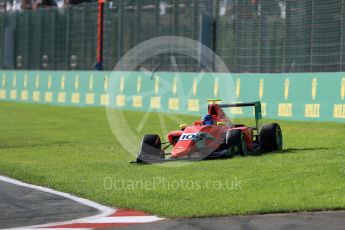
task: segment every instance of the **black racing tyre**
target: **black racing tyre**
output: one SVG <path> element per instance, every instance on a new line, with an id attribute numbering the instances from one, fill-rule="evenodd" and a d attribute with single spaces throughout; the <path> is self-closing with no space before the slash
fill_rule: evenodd
<path id="1" fill-rule="evenodd" d="M 278 123 L 269 123 L 268 124 L 264 124 L 260 126 L 259 133 L 260 149 L 263 151 L 267 152 L 272 151 L 282 150 L 283 142 L 282 131 Z"/>
<path id="2" fill-rule="evenodd" d="M 226 134 L 226 143 L 227 145 L 234 154 L 238 154 L 242 156 L 247 156 L 248 154 L 247 144 L 245 138 L 244 134 L 243 134 L 242 130 L 238 129 L 233 129 L 235 130 L 228 130 Z"/>
<path id="3" fill-rule="evenodd" d="M 140 152 L 139 152 L 137 160 L 138 163 L 147 162 L 154 162 L 164 160 L 165 157 L 164 152 L 161 148 L 161 140 L 159 136 L 155 134 L 146 134 L 143 138 L 142 140 Z"/>

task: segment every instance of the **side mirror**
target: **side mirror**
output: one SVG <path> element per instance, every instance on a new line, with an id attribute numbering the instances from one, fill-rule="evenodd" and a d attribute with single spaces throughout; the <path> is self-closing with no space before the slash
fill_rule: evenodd
<path id="1" fill-rule="evenodd" d="M 187 124 L 180 124 L 180 130 L 184 131 L 183 130 L 189 125 Z"/>

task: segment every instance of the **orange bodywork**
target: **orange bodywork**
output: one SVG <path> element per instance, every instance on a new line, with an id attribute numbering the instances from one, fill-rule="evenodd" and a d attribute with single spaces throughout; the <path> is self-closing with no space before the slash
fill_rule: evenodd
<path id="1" fill-rule="evenodd" d="M 238 127 L 234 127 L 230 120 L 226 115 L 222 109 L 216 104 L 210 104 L 208 110 L 208 114 L 212 115 L 214 121 L 214 125 L 205 125 L 200 121 L 195 121 L 193 125 L 187 126 L 184 130 L 174 131 L 170 132 L 167 136 L 169 141 L 173 146 L 171 153 L 171 157 L 178 158 L 188 156 L 198 152 L 202 150 L 202 148 L 209 149 L 209 151 L 214 151 L 218 149 L 224 143 L 226 134 L 228 130 L 233 129 L 241 129 L 246 139 L 248 151 L 253 149 L 253 129 L 249 127 L 244 126 Z M 217 123 L 222 123 L 218 126 Z M 199 139 L 201 135 L 203 137 Z"/>

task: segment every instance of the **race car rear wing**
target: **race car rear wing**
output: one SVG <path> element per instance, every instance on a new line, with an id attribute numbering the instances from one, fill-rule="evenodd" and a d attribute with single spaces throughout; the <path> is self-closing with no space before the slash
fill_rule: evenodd
<path id="1" fill-rule="evenodd" d="M 254 108 L 255 117 L 256 123 L 256 128 L 258 131 L 259 127 L 261 118 L 262 120 L 261 103 L 258 101 L 254 102 L 240 103 L 222 104 L 219 104 L 219 107 L 223 108 L 236 107 L 246 107 L 253 106 Z"/>

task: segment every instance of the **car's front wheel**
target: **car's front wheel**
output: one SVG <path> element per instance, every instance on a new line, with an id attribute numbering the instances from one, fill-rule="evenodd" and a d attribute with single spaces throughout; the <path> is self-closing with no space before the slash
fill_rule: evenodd
<path id="1" fill-rule="evenodd" d="M 148 162 L 155 162 L 159 161 L 164 160 L 165 156 L 164 152 L 161 148 L 161 140 L 159 136 L 155 134 L 148 134 L 143 137 L 141 145 L 141 148 L 137 158 L 137 162 L 139 163 Z"/>

